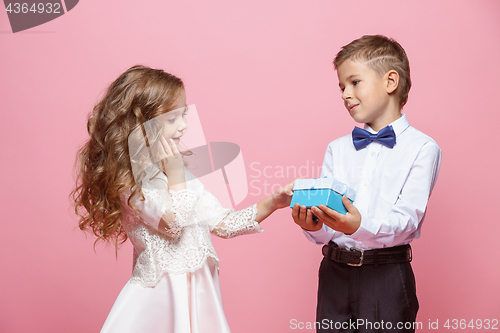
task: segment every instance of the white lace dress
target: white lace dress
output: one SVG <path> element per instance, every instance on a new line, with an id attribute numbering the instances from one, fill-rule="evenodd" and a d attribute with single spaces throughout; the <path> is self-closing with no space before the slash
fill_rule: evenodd
<path id="1" fill-rule="evenodd" d="M 238 212 L 222 208 L 217 199 L 207 191 L 199 181 L 187 171 L 187 189 L 180 191 L 170 191 L 160 186 L 143 187 L 144 201 L 131 201 L 142 213 L 135 212 L 126 203 L 132 192 L 128 191 L 122 195 L 123 210 L 122 219 L 123 226 L 134 247 L 134 266 L 132 276 L 118 296 L 102 328 L 101 333 L 220 333 L 230 332 L 223 310 L 218 275 L 218 258 L 211 241 L 210 233 L 226 238 L 263 231 L 255 220 L 257 211 L 256 204 Z M 165 229 L 160 226 L 160 218 L 169 225 Z M 166 183 L 166 176 L 162 172 L 158 177 Z"/>

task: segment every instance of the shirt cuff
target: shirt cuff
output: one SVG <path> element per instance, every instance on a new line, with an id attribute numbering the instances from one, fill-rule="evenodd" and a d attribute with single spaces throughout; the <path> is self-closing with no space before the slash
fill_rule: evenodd
<path id="1" fill-rule="evenodd" d="M 322 228 L 316 231 L 310 231 L 303 229 L 302 229 L 307 239 L 308 239 L 312 242 L 319 245 L 321 244 L 325 244 L 329 242 L 332 236 L 332 235 L 325 230 L 325 226 L 322 227 Z"/>
<path id="2" fill-rule="evenodd" d="M 363 243 L 363 241 L 365 241 L 373 237 L 373 235 L 372 233 L 361 226 L 352 234 L 350 235 L 346 235 L 348 236 L 354 240 L 359 241 L 357 242 Z"/>
<path id="3" fill-rule="evenodd" d="M 358 242 L 362 244 L 364 240 L 365 241 L 368 240 L 374 236 L 375 235 L 364 227 L 366 220 L 362 215 L 361 223 L 359 227 L 355 232 L 350 235 L 345 235 L 347 236 Z"/>

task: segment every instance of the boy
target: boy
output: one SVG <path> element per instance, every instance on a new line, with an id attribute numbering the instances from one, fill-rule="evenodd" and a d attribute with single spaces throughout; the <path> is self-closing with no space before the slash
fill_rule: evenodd
<path id="1" fill-rule="evenodd" d="M 317 244 L 323 244 L 323 258 L 319 271 L 317 315 L 317 327 L 319 332 L 381 332 L 416 331 L 414 324 L 419 305 L 416 296 L 415 281 L 411 265 L 411 249 L 409 243 L 420 236 L 421 223 L 425 215 L 427 202 L 437 178 L 441 157 L 441 150 L 433 139 L 410 126 L 406 117 L 401 111 L 406 102 L 411 85 L 409 63 L 404 49 L 395 40 L 378 35 L 362 37 L 343 47 L 334 60 L 345 107 L 356 122 L 364 124 L 364 130 L 356 127 L 353 133 L 335 140 L 328 145 L 322 168 L 321 177 L 333 177 L 358 191 L 353 204 L 344 195 L 343 202 L 348 211 L 345 216 L 322 205 L 308 209 L 297 204 L 293 207 L 292 215 L 295 223 L 302 227 L 307 238 Z"/>

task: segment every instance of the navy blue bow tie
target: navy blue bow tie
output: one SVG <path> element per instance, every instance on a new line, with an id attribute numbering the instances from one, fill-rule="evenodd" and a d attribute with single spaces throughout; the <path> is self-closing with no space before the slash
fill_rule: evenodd
<path id="1" fill-rule="evenodd" d="M 352 132 L 352 136 L 354 147 L 358 150 L 363 148 L 370 144 L 372 141 L 376 141 L 385 146 L 389 148 L 393 148 L 396 142 L 396 136 L 391 125 L 390 125 L 380 130 L 377 134 L 373 134 L 363 129 L 357 127 L 356 126 Z"/>

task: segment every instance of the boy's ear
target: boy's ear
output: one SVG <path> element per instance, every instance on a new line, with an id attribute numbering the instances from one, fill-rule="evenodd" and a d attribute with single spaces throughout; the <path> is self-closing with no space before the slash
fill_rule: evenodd
<path id="1" fill-rule="evenodd" d="M 394 92 L 397 88 L 399 84 L 399 75 L 397 71 L 395 70 L 391 70 L 386 73 L 386 77 L 387 87 L 386 89 L 388 94 L 390 94 Z"/>

